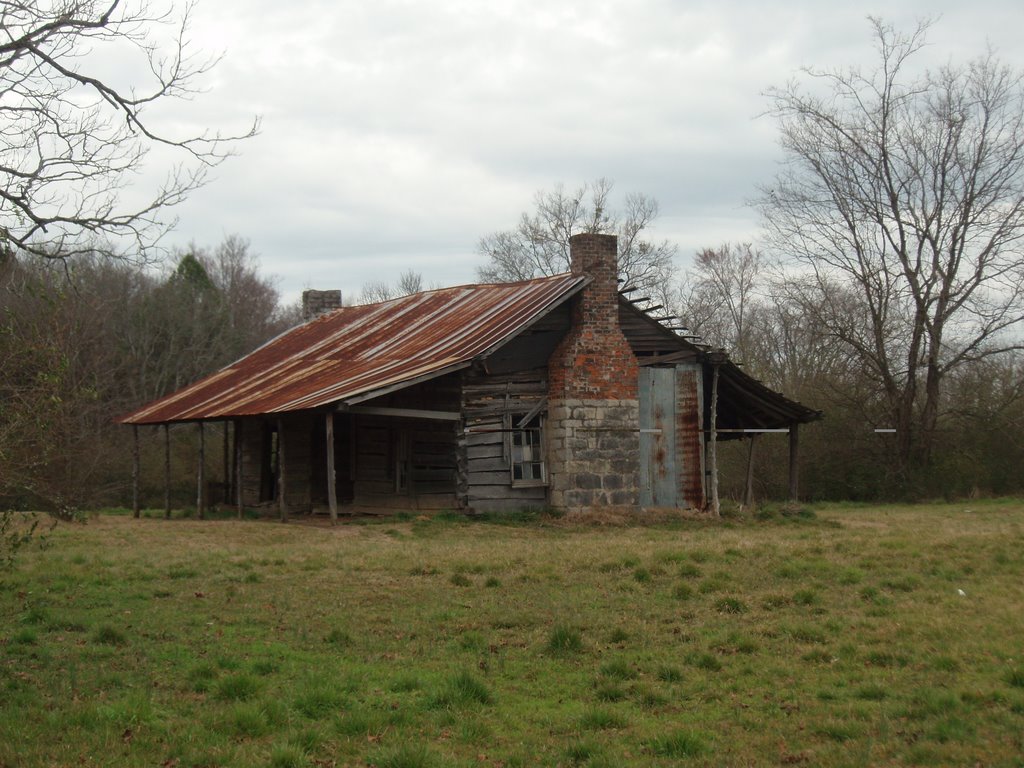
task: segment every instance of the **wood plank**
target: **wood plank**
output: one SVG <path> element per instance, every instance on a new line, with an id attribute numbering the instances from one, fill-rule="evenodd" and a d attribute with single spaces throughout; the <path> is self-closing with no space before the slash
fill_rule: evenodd
<path id="1" fill-rule="evenodd" d="M 511 486 L 511 477 L 510 472 L 507 468 L 503 471 L 477 471 L 475 467 L 471 466 L 468 475 L 468 482 L 471 488 L 471 493 L 474 486 L 483 485 L 504 485 Z"/>
<path id="2" fill-rule="evenodd" d="M 752 434 L 749 439 L 746 473 L 745 487 L 743 501 L 743 506 L 749 508 L 753 502 L 753 487 L 755 443 L 758 434 Z"/>
<path id="3" fill-rule="evenodd" d="M 502 486 L 495 485 L 491 486 L 471 486 L 469 493 L 469 500 L 472 506 L 472 501 L 478 499 L 490 500 L 499 499 L 505 499 L 525 501 L 544 501 L 547 497 L 547 490 L 545 486 L 512 486 L 508 485 Z"/>
<path id="4" fill-rule="evenodd" d="M 286 522 L 288 517 L 288 511 L 286 497 L 286 466 L 285 431 L 283 419 L 277 418 L 278 438 L 278 470 L 279 521 Z"/>
<path id="5" fill-rule="evenodd" d="M 234 438 L 235 460 L 236 464 L 235 473 L 235 486 L 237 519 L 243 519 L 244 509 L 243 505 L 244 499 L 243 489 L 244 485 L 243 476 L 243 423 L 241 419 L 236 419 L 234 423 Z"/>
<path id="6" fill-rule="evenodd" d="M 496 400 L 483 404 L 477 404 L 467 405 L 465 409 L 467 424 L 473 420 L 493 416 L 501 416 L 507 413 L 528 413 L 545 404 L 545 396 L 539 393 L 536 397 L 522 398 L 516 398 L 507 400 Z"/>
<path id="7" fill-rule="evenodd" d="M 494 472 L 501 471 L 510 472 L 510 464 L 508 460 L 500 455 L 473 459 L 468 466 L 468 472 Z"/>
<path id="8" fill-rule="evenodd" d="M 485 432 L 470 432 L 466 434 L 467 446 L 472 447 L 496 444 L 501 445 L 504 441 L 504 432 L 497 430 Z"/>
<path id="9" fill-rule="evenodd" d="M 436 482 L 438 483 L 416 484 L 415 487 L 416 496 L 425 496 L 445 494 L 450 496 L 453 492 L 453 482 Z"/>
<path id="10" fill-rule="evenodd" d="M 493 458 L 503 458 L 505 454 L 504 447 L 502 442 L 471 446 L 467 446 L 466 453 L 467 461 L 472 462 Z"/>
<path id="11" fill-rule="evenodd" d="M 792 502 L 797 502 L 799 498 L 798 477 L 799 452 L 798 433 L 798 423 L 795 422 L 791 424 L 789 435 L 789 500 Z"/>
<path id="12" fill-rule="evenodd" d="M 330 517 L 332 525 L 336 525 L 338 514 L 335 459 L 334 412 L 330 410 L 325 417 L 326 469 L 326 479 Z"/>
<path id="13" fill-rule="evenodd" d="M 427 419 L 449 421 L 457 421 L 461 420 L 461 414 L 457 412 L 379 406 L 352 406 L 348 411 L 354 414 L 385 416 L 395 418 Z"/>
<path id="14" fill-rule="evenodd" d="M 710 432 L 708 450 L 708 468 L 710 473 L 711 491 L 710 497 L 711 512 L 714 517 L 720 517 L 719 483 L 717 457 L 717 420 L 719 385 L 719 364 L 713 364 L 711 399 L 710 408 Z"/>
<path id="15" fill-rule="evenodd" d="M 197 475 L 197 515 L 200 520 L 204 519 L 205 515 L 205 450 L 205 435 L 203 422 L 198 422 L 199 448 Z"/>
<path id="16" fill-rule="evenodd" d="M 170 478 L 171 474 L 170 467 L 170 448 L 169 425 L 164 423 L 163 427 L 164 437 L 164 484 L 165 496 L 164 500 L 165 504 L 164 515 L 165 519 L 170 519 L 171 515 L 170 488 L 171 481 Z"/>
<path id="17" fill-rule="evenodd" d="M 132 424 L 132 431 L 133 440 L 132 447 L 132 506 L 133 518 L 138 519 L 140 515 L 139 484 L 140 476 L 140 453 L 139 444 L 138 425 Z"/>
<path id="18" fill-rule="evenodd" d="M 230 501 L 231 478 L 230 443 L 229 422 L 225 419 L 222 423 L 223 436 L 222 449 L 222 467 L 223 471 L 222 475 L 223 485 L 222 498 L 220 499 L 226 506 Z"/>

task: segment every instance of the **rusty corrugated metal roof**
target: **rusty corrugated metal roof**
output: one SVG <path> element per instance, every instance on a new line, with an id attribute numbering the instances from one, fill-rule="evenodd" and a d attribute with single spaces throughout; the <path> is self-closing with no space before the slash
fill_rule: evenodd
<path id="1" fill-rule="evenodd" d="M 580 289 L 588 281 L 586 277 L 564 274 L 515 283 L 470 285 L 423 292 L 381 303 L 341 308 L 292 329 L 233 364 L 177 392 L 160 399 L 120 419 L 125 424 L 153 424 L 289 412 L 319 407 L 352 399 L 362 400 L 373 393 L 466 367 L 476 357 L 488 354 Z"/>

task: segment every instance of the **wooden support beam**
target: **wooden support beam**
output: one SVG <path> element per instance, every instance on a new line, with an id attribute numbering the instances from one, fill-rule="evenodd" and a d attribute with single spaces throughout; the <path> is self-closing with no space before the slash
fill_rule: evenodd
<path id="1" fill-rule="evenodd" d="M 326 427 L 326 472 L 329 508 L 332 525 L 336 525 L 338 514 L 335 461 L 334 430 L 334 412 L 330 411 L 325 415 Z"/>
<path id="2" fill-rule="evenodd" d="M 222 476 L 223 488 L 221 501 L 226 505 L 230 502 L 231 496 L 231 468 L 232 466 L 230 449 L 229 432 L 229 423 L 226 419 L 223 423 L 222 466 Z"/>
<path id="3" fill-rule="evenodd" d="M 799 458 L 798 423 L 793 423 L 790 428 L 789 435 L 789 500 L 792 502 L 797 502 L 799 497 L 798 490 L 798 460 Z"/>
<path id="4" fill-rule="evenodd" d="M 138 519 L 140 515 L 139 484 L 140 474 L 140 456 L 138 426 L 133 424 L 132 429 L 133 436 L 132 455 L 133 462 L 132 467 L 132 504 L 133 518 Z"/>
<path id="5" fill-rule="evenodd" d="M 708 460 L 711 477 L 711 512 L 714 517 L 720 517 L 719 483 L 717 457 L 717 413 L 719 381 L 719 364 L 712 364 L 712 386 L 710 410 L 710 428 Z"/>
<path id="6" fill-rule="evenodd" d="M 453 421 L 461 421 L 461 414 L 457 412 L 392 407 L 376 406 L 357 406 L 339 408 L 353 414 L 368 415 L 376 415 L 396 417 Z"/>
<path id="7" fill-rule="evenodd" d="M 164 515 L 165 519 L 170 519 L 171 515 L 170 486 L 170 447 L 169 424 L 163 424 L 164 438 L 164 488 L 165 492 L 164 505 Z"/>
<path id="8" fill-rule="evenodd" d="M 242 519 L 244 514 L 243 501 L 243 454 L 242 447 L 243 423 L 241 419 L 236 419 L 234 423 L 234 442 L 235 462 L 234 483 L 235 499 L 237 515 L 238 519 Z"/>
<path id="9" fill-rule="evenodd" d="M 286 455 L 284 434 L 285 434 L 283 419 L 278 418 L 277 423 L 278 470 L 278 489 L 279 511 L 279 518 L 281 522 L 287 522 L 288 516 L 288 511 L 286 499 Z"/>
<path id="10" fill-rule="evenodd" d="M 199 446 L 197 468 L 197 513 L 198 519 L 203 520 L 205 517 L 205 444 L 205 434 L 203 421 L 198 423 Z"/>
<path id="11" fill-rule="evenodd" d="M 754 433 L 749 439 L 745 488 L 743 500 L 743 506 L 748 509 L 753 503 L 753 487 L 755 442 L 758 434 Z"/>

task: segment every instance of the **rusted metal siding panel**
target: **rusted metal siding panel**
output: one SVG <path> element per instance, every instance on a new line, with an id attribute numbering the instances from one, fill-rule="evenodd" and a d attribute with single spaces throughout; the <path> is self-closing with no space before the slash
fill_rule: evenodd
<path id="1" fill-rule="evenodd" d="M 325 314 L 275 339 L 234 364 L 178 392 L 157 401 L 123 418 L 121 422 L 138 424 L 215 419 L 306 410 L 372 393 L 406 382 L 459 369 L 478 356 L 491 351 L 581 288 L 587 278 L 567 274 L 510 284 L 472 285 L 425 292 L 378 304 L 344 308 Z"/>
<path id="2" fill-rule="evenodd" d="M 676 447 L 679 464 L 678 478 L 679 486 L 679 506 L 684 508 L 703 509 L 705 504 L 703 418 L 703 399 L 702 366 L 697 363 L 686 363 L 675 366 L 676 386 Z"/>
<path id="3" fill-rule="evenodd" d="M 639 413 L 641 472 L 640 502 L 642 506 L 675 507 L 678 503 L 678 484 L 676 425 L 676 372 L 674 368 L 647 367 L 640 370 L 640 408 Z"/>

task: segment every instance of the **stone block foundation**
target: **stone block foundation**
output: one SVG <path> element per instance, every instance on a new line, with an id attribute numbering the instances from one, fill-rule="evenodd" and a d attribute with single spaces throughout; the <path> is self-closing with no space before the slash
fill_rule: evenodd
<path id="1" fill-rule="evenodd" d="M 567 510 L 589 507 L 636 507 L 639 502 L 639 460 L 638 401 L 634 399 L 612 400 L 563 399 L 550 401 L 546 423 L 550 501 L 551 507 Z"/>

